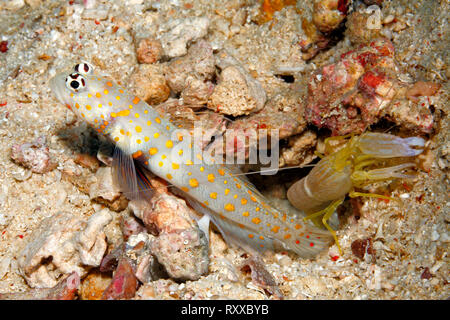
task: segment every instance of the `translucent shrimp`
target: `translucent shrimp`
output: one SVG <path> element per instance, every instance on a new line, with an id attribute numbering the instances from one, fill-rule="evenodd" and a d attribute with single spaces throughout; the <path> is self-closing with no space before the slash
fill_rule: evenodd
<path id="1" fill-rule="evenodd" d="M 376 194 L 359 192 L 354 188 L 359 188 L 373 182 L 387 180 L 394 178 L 410 178 L 415 176 L 404 172 L 404 170 L 416 166 L 413 162 L 402 163 L 394 166 L 386 166 L 387 160 L 391 158 L 406 157 L 413 157 L 422 153 L 425 141 L 419 137 L 401 138 L 391 134 L 368 132 L 358 136 L 350 136 L 332 137 L 325 140 L 326 154 L 307 176 L 293 184 L 287 192 L 287 196 L 292 205 L 309 215 L 304 220 L 311 219 L 317 223 L 317 219 L 322 216 L 321 223 L 331 232 L 340 251 L 342 252 L 337 239 L 335 231 L 331 228 L 327 222 L 336 209 L 343 201 L 347 194 L 351 197 L 365 196 L 386 199 L 393 199 L 386 196 Z M 340 150 L 334 152 L 331 141 L 345 143 Z"/>

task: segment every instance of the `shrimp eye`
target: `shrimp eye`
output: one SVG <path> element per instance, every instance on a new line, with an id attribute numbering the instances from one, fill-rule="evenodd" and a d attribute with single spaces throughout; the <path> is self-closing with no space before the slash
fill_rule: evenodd
<path id="1" fill-rule="evenodd" d="M 78 73 L 73 73 L 66 77 L 66 87 L 70 89 L 72 91 L 77 92 L 85 88 L 86 86 L 86 82 L 83 76 L 82 76 Z"/>
<path id="2" fill-rule="evenodd" d="M 89 64 L 85 62 L 81 62 L 83 63 L 76 64 L 74 68 L 74 71 L 83 75 L 87 75 L 92 73 L 93 71 L 93 67 Z"/>

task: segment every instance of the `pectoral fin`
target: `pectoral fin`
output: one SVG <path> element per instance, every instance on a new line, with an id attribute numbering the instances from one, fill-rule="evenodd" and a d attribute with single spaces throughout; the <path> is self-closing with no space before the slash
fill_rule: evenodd
<path id="1" fill-rule="evenodd" d="M 152 187 L 146 169 L 142 167 L 139 163 L 135 162 L 131 154 L 129 155 L 116 146 L 113 156 L 112 168 L 114 181 L 118 184 L 123 194 L 130 200 L 150 200 L 153 194 Z"/>

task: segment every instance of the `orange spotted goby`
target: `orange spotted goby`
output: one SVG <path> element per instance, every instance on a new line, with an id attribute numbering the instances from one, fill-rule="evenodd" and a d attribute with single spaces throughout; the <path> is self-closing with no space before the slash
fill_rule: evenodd
<path id="1" fill-rule="evenodd" d="M 149 105 L 137 97 L 129 94 L 120 86 L 107 77 L 96 73 L 91 65 L 86 63 L 79 63 L 70 71 L 56 75 L 49 83 L 58 100 L 66 105 L 79 117 L 115 144 L 113 167 L 115 176 L 126 196 L 131 199 L 151 195 L 151 188 L 143 168 L 165 180 L 176 188 L 196 210 L 208 215 L 221 232 L 227 241 L 254 252 L 269 250 L 291 250 L 303 257 L 312 257 L 327 247 L 333 238 L 328 231 L 319 229 L 310 224 L 274 208 L 249 182 L 224 165 L 200 161 L 202 156 L 193 152 L 193 144 L 186 141 L 178 131 L 178 127 L 168 117 L 162 117 Z M 193 155 L 186 158 L 187 153 Z"/>

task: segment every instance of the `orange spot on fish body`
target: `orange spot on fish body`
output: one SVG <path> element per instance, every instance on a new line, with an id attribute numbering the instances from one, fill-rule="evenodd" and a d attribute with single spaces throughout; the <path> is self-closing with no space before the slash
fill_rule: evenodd
<path id="1" fill-rule="evenodd" d="M 193 178 L 189 180 L 189 185 L 194 188 L 197 187 L 198 187 L 199 183 L 198 182 L 195 178 Z"/>
<path id="2" fill-rule="evenodd" d="M 234 211 L 235 209 L 234 205 L 230 203 L 228 203 L 224 206 L 225 210 L 230 211 Z"/>
<path id="3" fill-rule="evenodd" d="M 261 221 L 262 220 L 257 217 L 256 217 L 252 219 L 252 222 L 255 224 L 259 224 Z"/>
<path id="4" fill-rule="evenodd" d="M 132 157 L 135 159 L 143 155 L 142 151 L 140 150 L 137 151 L 132 154 Z"/>

